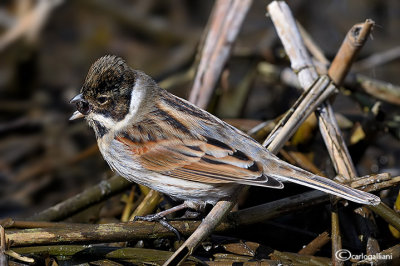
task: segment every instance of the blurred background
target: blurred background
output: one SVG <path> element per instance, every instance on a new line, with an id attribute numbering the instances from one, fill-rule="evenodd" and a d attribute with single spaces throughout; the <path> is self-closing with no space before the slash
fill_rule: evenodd
<path id="1" fill-rule="evenodd" d="M 196 53 L 214 3 L 210 0 L 136 0 L 70 0 L 2 0 L 0 7 L 0 217 L 27 217 L 74 195 L 112 175 L 97 149 L 94 134 L 84 121 L 68 121 L 75 108 L 68 101 L 77 94 L 91 64 L 98 58 L 108 53 L 122 56 L 133 68 L 139 69 L 154 77 L 163 87 L 184 98 L 188 96 L 197 62 Z M 248 130 L 262 121 L 275 119 L 286 111 L 300 94 L 296 89 L 281 82 L 277 73 L 290 65 L 270 20 L 266 15 L 267 1 L 255 0 L 246 18 L 209 110 L 244 130 Z M 295 15 L 329 59 L 333 58 L 348 30 L 355 24 L 369 18 L 377 22 L 373 34 L 359 56 L 360 60 L 388 51 L 393 51 L 387 60 L 379 64 L 356 63 L 356 72 L 378 80 L 399 84 L 400 2 L 394 0 L 342 1 L 288 1 Z M 343 89 L 336 98 L 334 108 L 340 115 L 341 124 L 360 175 L 384 172 L 399 175 L 400 146 L 398 141 L 400 120 L 398 105 L 378 100 L 349 86 Z M 331 163 L 318 131 L 313 126 L 307 139 L 291 147 L 304 153 L 326 174 L 333 176 Z M 269 199 L 284 197 L 283 192 L 268 192 Z M 297 186 L 291 189 L 297 193 L 303 189 Z M 357 135 L 360 129 L 365 134 Z"/>

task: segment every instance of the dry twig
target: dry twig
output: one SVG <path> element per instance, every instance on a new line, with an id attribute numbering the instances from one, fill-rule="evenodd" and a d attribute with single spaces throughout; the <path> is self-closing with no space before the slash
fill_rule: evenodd
<path id="1" fill-rule="evenodd" d="M 6 248 L 6 239 L 4 227 L 0 225 L 0 266 L 4 266 L 8 265 L 7 258 L 5 254 Z"/>
<path id="2" fill-rule="evenodd" d="M 37 214 L 30 218 L 29 220 L 36 221 L 56 221 L 61 220 L 88 207 L 122 191 L 132 184 L 126 179 L 116 175 L 109 179 L 110 180 L 105 180 L 93 187 L 89 188 L 85 191 L 71 198 Z"/>
<path id="3" fill-rule="evenodd" d="M 399 58 L 400 56 L 400 46 L 398 46 L 391 49 L 378 53 L 376 53 L 364 59 L 358 61 L 354 63 L 353 68 L 354 71 L 361 71 L 379 66 L 390 62 Z"/>
<path id="4" fill-rule="evenodd" d="M 320 250 L 321 246 L 322 247 L 330 241 L 329 233 L 327 232 L 323 232 L 323 233 L 319 235 L 313 240 L 298 252 L 298 254 L 307 255 L 313 255 Z"/>
<path id="5" fill-rule="evenodd" d="M 271 258 L 279 261 L 284 265 L 330 265 L 329 260 L 328 258 L 311 256 L 287 252 L 274 251 L 274 252 L 270 254 Z"/>
<path id="6" fill-rule="evenodd" d="M 201 53 L 201 57 L 190 96 L 188 100 L 205 110 L 222 71 L 229 56 L 234 42 L 241 27 L 241 25 L 248 10 L 252 3 L 252 0 L 239 1 L 235 0 L 223 1 L 220 0 L 215 3 L 212 15 L 211 16 L 211 21 L 203 49 Z"/>
<path id="7" fill-rule="evenodd" d="M 236 38 L 245 16 L 253 0 L 247 0 L 243 1 L 237 0 L 226 1 L 220 0 L 215 3 L 210 20 L 209 27 L 201 55 L 201 57 L 189 99 L 193 103 L 200 107 L 205 109 L 212 95 L 212 93 L 222 72 L 224 66 L 228 58 L 233 44 Z M 239 193 L 239 190 L 233 196 L 231 201 L 219 201 L 205 218 L 200 226 L 170 258 L 166 261 L 164 265 L 176 265 L 185 260 L 186 257 L 190 255 L 197 246 L 222 220 L 229 211 L 234 206 L 235 198 Z"/>
<path id="8" fill-rule="evenodd" d="M 80 224 L 40 222 L 4 220 L 0 223 L 5 227 L 8 228 L 6 236 L 11 242 L 12 246 L 21 246 L 35 244 L 46 244 L 65 243 L 69 241 L 78 242 L 108 242 L 134 240 L 150 238 L 170 237 L 175 235 L 157 223 L 141 221 L 133 223 L 118 223 L 98 225 L 96 224 Z M 309 192 L 281 199 L 238 211 L 230 213 L 227 220 L 215 228 L 215 231 L 219 232 L 257 223 L 282 216 L 289 213 L 303 210 L 315 205 L 327 202 L 330 196 L 323 192 L 314 190 Z M 196 221 L 171 221 L 171 223 L 178 231 L 184 235 L 189 235 L 199 226 L 200 222 Z M 363 187 L 364 183 L 358 180 L 354 180 L 355 185 L 349 184 L 349 186 L 357 188 Z M 381 178 L 368 176 L 363 179 L 367 185 L 371 182 L 371 178 L 377 180 Z M 23 230 L 11 230 L 11 228 L 31 228 Z M 400 176 L 392 179 L 398 180 L 396 184 L 400 184 Z M 381 183 L 389 182 L 390 186 L 393 185 L 392 180 Z M 213 208 L 214 212 L 218 212 L 220 210 Z M 217 223 L 216 219 L 213 223 Z"/>
<path id="9" fill-rule="evenodd" d="M 368 208 L 372 210 L 378 214 L 390 224 L 395 227 L 400 225 L 400 217 L 392 210 L 387 206 L 382 203 L 377 206 L 368 206 Z M 350 35 L 345 39 L 354 43 L 351 45 L 347 44 L 343 46 L 348 48 L 348 52 L 346 48 L 342 50 L 346 51 L 347 56 L 343 57 L 347 59 L 350 58 L 349 56 L 350 50 L 357 53 L 358 40 L 351 36 L 352 33 L 356 33 L 359 34 L 363 32 L 362 30 L 358 30 L 353 27 L 353 29 L 350 33 Z M 342 156 L 338 156 L 338 158 L 342 163 L 342 167 L 339 169 L 346 170 L 345 165 L 349 166 L 347 169 L 351 170 L 349 174 L 356 174 L 351 159 L 348 155 L 348 152 L 343 152 Z M 389 88 L 385 88 L 384 91 L 389 92 L 389 98 L 393 98 L 394 102 L 399 94 L 397 90 L 392 91 L 390 86 L 387 87 Z M 387 181 L 385 185 L 386 186 L 390 187 L 390 182 L 392 181 L 396 182 L 397 177 Z M 366 212 L 367 211 L 364 207 L 361 211 L 363 212 L 362 217 L 370 217 Z M 372 187 L 378 186 L 381 184 L 371 184 Z M 361 36 L 361 40 L 365 40 L 366 38 L 365 36 Z M 371 25 L 372 22 L 367 20 L 366 23 Z M 336 75 L 330 69 L 330 73 L 334 76 Z M 366 80 L 370 81 L 370 78 L 366 77 Z M 368 187 L 364 187 L 365 190 L 368 191 Z M 376 85 L 371 86 L 375 89 Z M 364 31 L 364 35 L 368 32 Z M 350 47 L 354 45 L 354 48 Z M 339 63 L 336 65 L 340 65 L 340 62 Z M 387 96 L 383 98 L 388 98 Z M 321 112 L 321 117 L 323 114 Z M 357 76 L 360 74 L 356 74 Z M 341 79 L 343 80 L 343 76 Z"/>
<path id="10" fill-rule="evenodd" d="M 56 246 L 44 246 L 26 247 L 16 248 L 13 250 L 21 254 L 32 254 L 37 256 L 42 255 L 57 257 L 59 261 L 64 261 L 72 259 L 70 258 L 85 260 L 89 260 L 89 264 L 97 264 L 93 262 L 100 259 L 113 260 L 136 265 L 145 263 L 155 265 L 159 265 L 169 257 L 173 252 L 159 250 L 139 248 L 131 248 L 127 247 L 121 248 L 100 246 L 96 246 L 62 245 L 58 245 Z M 198 265 L 203 263 L 194 257 L 193 257 L 188 257 L 189 263 L 186 265 Z M 101 265 L 108 265 L 112 263 L 110 262 Z"/>
<path id="11" fill-rule="evenodd" d="M 345 80 L 346 86 L 351 88 L 355 87 L 357 91 L 360 91 L 369 95 L 377 99 L 385 101 L 392 104 L 400 105 L 400 87 L 391 83 L 384 81 L 373 79 L 364 75 L 360 74 L 353 74 L 349 81 Z"/>
<path id="12" fill-rule="evenodd" d="M 19 18 L 17 22 L 4 34 L 0 38 L 0 51 L 2 51 L 8 46 L 20 38 L 24 36 L 30 41 L 36 40 L 39 32 L 45 23 L 52 11 L 55 7 L 62 3 L 62 0 L 39 0 L 36 6 L 26 13 L 23 17 Z"/>
<path id="13" fill-rule="evenodd" d="M 268 6 L 268 10 L 287 53 L 291 60 L 292 67 L 298 76 L 300 83 L 304 89 L 308 88 L 318 77 L 317 71 L 312 64 L 311 59 L 307 53 L 295 21 L 286 3 L 282 2 L 273 2 Z M 337 172 L 350 180 L 357 176 L 355 169 L 346 146 L 339 129 L 330 104 L 327 102 L 322 106 L 317 114 L 319 121 L 320 129 L 331 158 Z M 350 31 L 337 54 L 328 72 L 334 83 L 340 85 L 350 68 L 352 62 L 368 36 L 373 25 L 372 21 L 367 20 L 364 24 L 354 26 Z M 332 212 L 332 239 L 333 255 L 341 247 L 337 212 Z M 342 262 L 333 257 L 333 260 L 336 265 L 341 265 Z"/>
<path id="14" fill-rule="evenodd" d="M 136 216 L 142 216 L 147 215 L 152 213 L 159 203 L 162 196 L 160 193 L 154 190 L 150 190 L 149 192 L 144 198 L 135 210 L 131 215 L 129 219 L 129 221 L 133 221 Z"/>

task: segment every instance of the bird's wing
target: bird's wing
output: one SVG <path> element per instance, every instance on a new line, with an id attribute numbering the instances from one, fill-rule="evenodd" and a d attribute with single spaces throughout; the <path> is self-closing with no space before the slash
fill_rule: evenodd
<path id="1" fill-rule="evenodd" d="M 140 161 L 142 166 L 148 170 L 154 171 L 169 176 L 192 181 L 208 183 L 235 183 L 278 188 L 283 188 L 283 184 L 279 181 L 272 177 L 268 177 L 263 174 L 263 168 L 261 164 L 250 158 L 243 152 L 232 148 L 224 143 L 212 138 L 207 138 L 203 140 L 192 139 L 188 140 L 173 139 L 141 142 L 137 142 L 125 137 L 118 137 L 117 140 L 124 144 L 136 159 Z"/>

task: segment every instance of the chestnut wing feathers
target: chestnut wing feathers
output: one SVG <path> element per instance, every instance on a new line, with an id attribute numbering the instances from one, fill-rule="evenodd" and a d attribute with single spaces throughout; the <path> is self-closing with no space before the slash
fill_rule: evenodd
<path id="1" fill-rule="evenodd" d="M 185 140 L 173 139 L 142 142 L 136 142 L 124 137 L 118 137 L 117 140 L 126 145 L 128 150 L 142 163 L 141 165 L 148 170 L 154 171 L 168 176 L 197 182 L 201 182 L 213 184 L 222 183 L 234 183 L 279 188 L 283 187 L 281 182 L 271 177 L 268 177 L 263 174 L 263 168 L 261 164 L 254 161 L 241 151 L 236 150 L 217 140 L 210 138 L 206 138 L 206 140 Z"/>

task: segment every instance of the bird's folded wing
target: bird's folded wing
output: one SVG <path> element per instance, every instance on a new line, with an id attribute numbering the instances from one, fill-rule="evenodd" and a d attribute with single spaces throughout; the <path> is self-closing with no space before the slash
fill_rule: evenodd
<path id="1" fill-rule="evenodd" d="M 192 181 L 208 183 L 235 183 L 279 188 L 283 187 L 282 183 L 271 177 L 268 177 L 263 174 L 263 167 L 241 151 L 233 149 L 227 145 L 217 140 L 210 138 L 203 140 L 180 140 L 176 139 L 164 140 L 158 140 L 154 142 L 137 143 L 122 137 L 117 139 L 126 145 L 131 152 L 141 163 L 144 168 L 169 176 Z"/>

